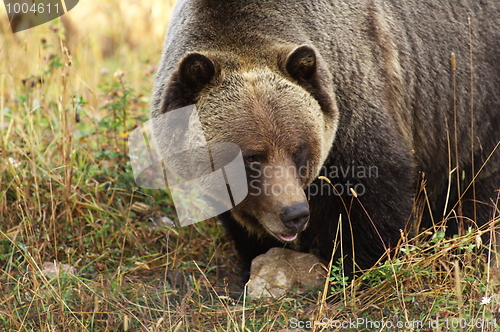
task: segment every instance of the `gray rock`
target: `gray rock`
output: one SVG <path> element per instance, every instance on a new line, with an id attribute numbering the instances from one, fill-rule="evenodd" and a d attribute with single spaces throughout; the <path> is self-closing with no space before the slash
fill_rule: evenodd
<path id="1" fill-rule="evenodd" d="M 298 287 L 299 292 L 306 291 L 312 287 L 318 287 L 324 284 L 326 272 L 320 259 L 312 254 L 302 253 L 287 249 L 279 248 L 271 248 L 267 253 L 257 257 L 252 261 L 250 275 L 250 279 L 247 284 L 248 294 L 251 298 L 278 298 L 284 295 L 294 287 Z"/>

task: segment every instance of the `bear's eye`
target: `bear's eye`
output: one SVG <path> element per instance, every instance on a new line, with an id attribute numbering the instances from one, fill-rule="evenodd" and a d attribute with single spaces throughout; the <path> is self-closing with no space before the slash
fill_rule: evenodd
<path id="1" fill-rule="evenodd" d="M 250 164 L 262 161 L 259 159 L 261 159 L 258 153 L 259 152 L 257 152 L 253 150 L 244 150 L 243 153 L 243 157 L 245 162 L 249 164 Z"/>
<path id="2" fill-rule="evenodd" d="M 300 158 L 300 155 L 302 151 L 302 147 L 299 147 L 299 148 L 293 155 L 294 160 Z"/>
<path id="3" fill-rule="evenodd" d="M 305 145 L 300 145 L 296 150 L 294 154 L 293 155 L 293 160 L 296 164 L 297 165 L 302 165 L 305 161 L 305 160 L 307 153 L 307 149 Z"/>
<path id="4" fill-rule="evenodd" d="M 244 157 L 245 162 L 249 164 L 256 163 L 260 162 L 260 157 L 257 155 L 252 155 Z"/>

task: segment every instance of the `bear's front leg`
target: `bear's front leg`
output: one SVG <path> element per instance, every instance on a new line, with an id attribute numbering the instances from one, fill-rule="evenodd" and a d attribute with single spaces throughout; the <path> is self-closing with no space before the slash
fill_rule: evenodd
<path id="1" fill-rule="evenodd" d="M 241 225 L 232 217 L 229 211 L 217 216 L 234 242 L 237 253 L 238 253 L 243 265 L 244 273 L 249 273 L 252 260 L 256 257 L 267 252 L 270 248 L 277 247 L 283 247 L 286 245 L 273 237 L 266 234 L 259 236 L 255 234 L 251 234 L 248 230 Z"/>

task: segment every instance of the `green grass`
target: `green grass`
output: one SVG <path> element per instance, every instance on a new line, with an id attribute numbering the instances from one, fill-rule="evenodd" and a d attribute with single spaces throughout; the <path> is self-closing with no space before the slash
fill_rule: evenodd
<path id="1" fill-rule="evenodd" d="M 135 186 L 127 157 L 126 138 L 133 128 L 148 118 L 148 107 L 152 84 L 151 66 L 159 62 L 161 46 L 139 48 L 124 44 L 108 57 L 97 55 L 95 45 L 83 44 L 69 56 L 64 50 L 64 31 L 60 23 L 52 29 L 47 25 L 16 36 L 5 33 L 0 39 L 0 331 L 277 331 L 287 328 L 311 326 L 315 331 L 332 330 L 362 330 L 362 325 L 342 327 L 341 323 L 367 319 L 373 324 L 383 322 L 415 322 L 413 326 L 406 325 L 406 331 L 419 330 L 418 321 L 430 330 L 458 330 L 462 321 L 464 331 L 493 331 L 495 319 L 500 325 L 500 307 L 498 262 L 483 250 L 492 245 L 480 243 L 478 235 L 494 229 L 472 230 L 459 237 L 446 239 L 439 228 L 403 242 L 396 255 L 353 281 L 346 281 L 339 270 L 333 267 L 332 276 L 334 297 L 327 303 L 321 290 L 306 295 L 292 293 L 280 300 L 252 301 L 245 297 L 234 250 L 220 225 L 213 220 L 178 229 L 170 228 L 166 218 L 174 218 L 172 202 L 163 190 L 143 190 Z M 71 270 L 49 275 L 46 269 L 55 263 L 71 265 Z M 372 325 L 371 330 L 385 330 Z"/>

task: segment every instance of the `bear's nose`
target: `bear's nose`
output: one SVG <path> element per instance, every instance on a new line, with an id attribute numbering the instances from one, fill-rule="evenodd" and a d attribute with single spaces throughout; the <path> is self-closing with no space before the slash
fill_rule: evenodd
<path id="1" fill-rule="evenodd" d="M 286 227 L 292 229 L 297 232 L 301 231 L 303 227 L 307 222 L 309 218 L 310 214 L 307 202 L 297 204 L 289 207 L 285 207 L 282 213 L 278 214 L 281 220 Z"/>

